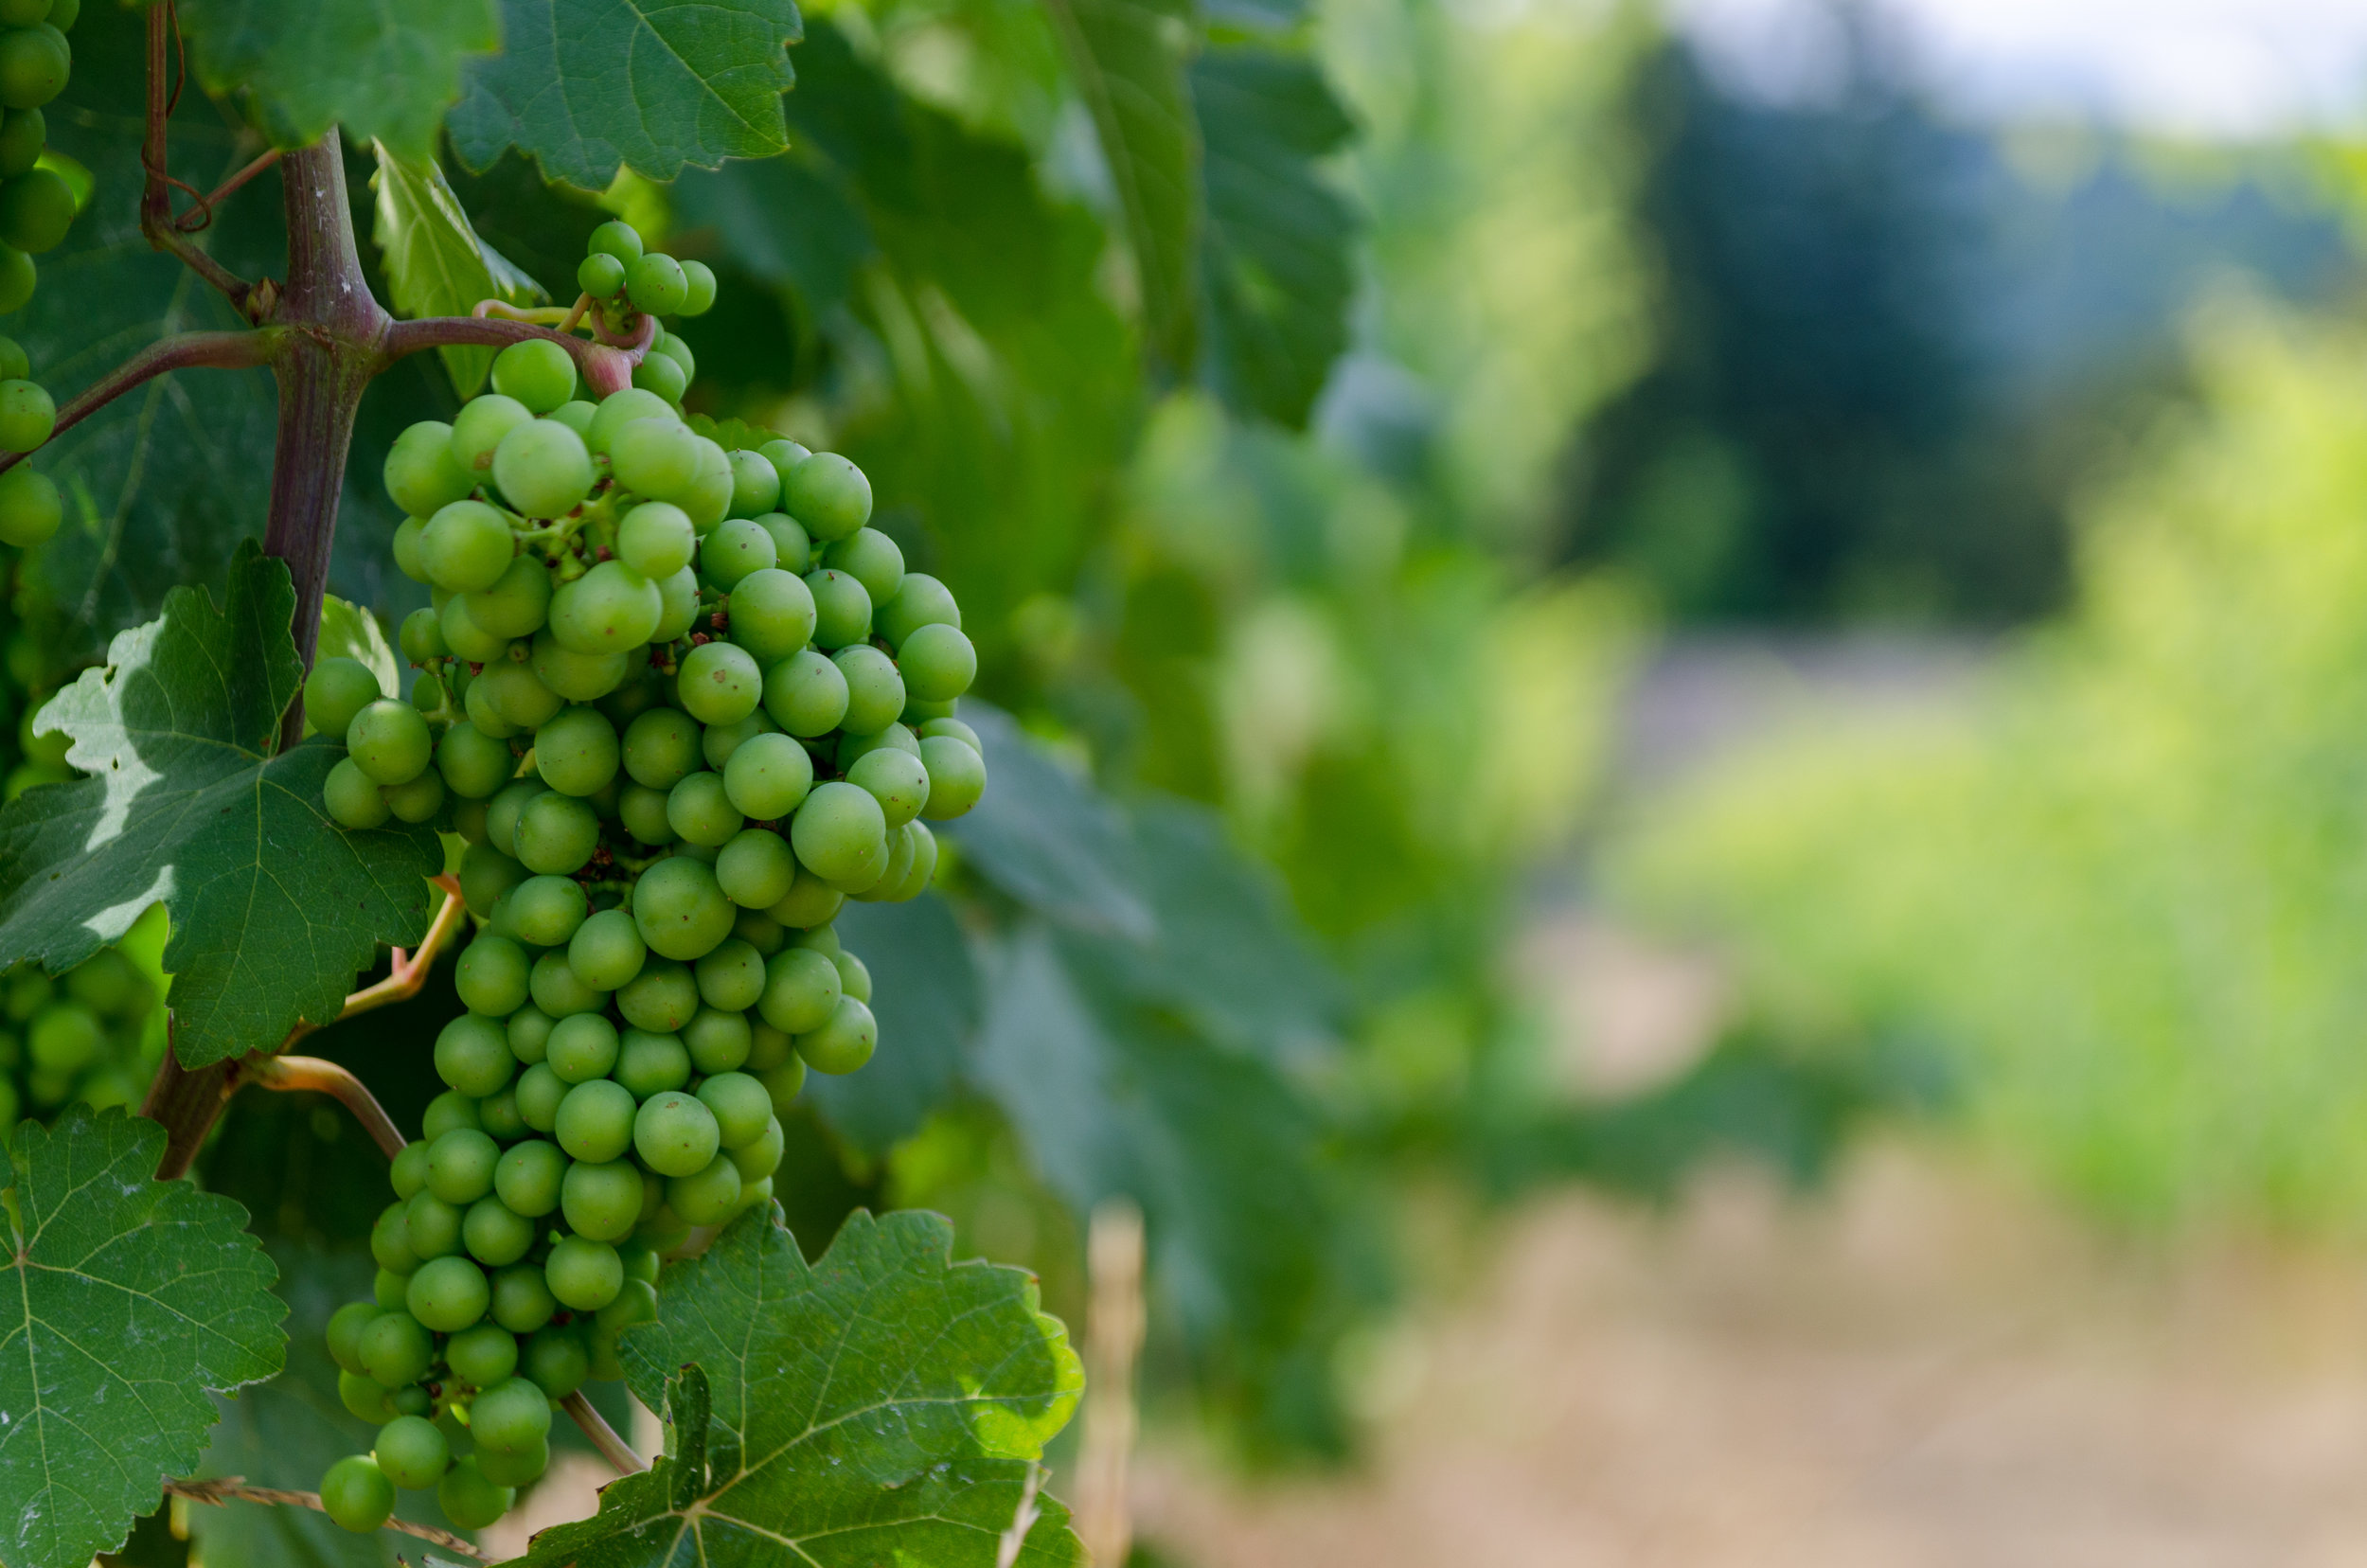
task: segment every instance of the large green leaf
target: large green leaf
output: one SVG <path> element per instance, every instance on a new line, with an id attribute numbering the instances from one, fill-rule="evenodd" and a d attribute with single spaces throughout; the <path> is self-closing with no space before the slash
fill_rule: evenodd
<path id="1" fill-rule="evenodd" d="M 1352 248 L 1357 223 L 1344 200 L 1320 176 L 1315 164 L 1344 142 L 1354 130 L 1315 63 L 1305 57 L 1249 46 L 1212 47 L 1192 62 L 1191 82 L 1205 142 L 1206 224 L 1200 262 L 1206 307 L 1201 375 L 1235 410 L 1302 427 L 1347 338 L 1347 310 L 1355 285 Z"/>
<path id="2" fill-rule="evenodd" d="M 274 136 L 282 146 L 308 145 L 335 124 L 359 139 L 378 138 L 415 157 L 430 154 L 444 113 L 460 96 L 463 60 L 491 53 L 502 44 L 495 0 L 178 0 L 177 9 L 202 83 L 217 95 L 246 95 Z"/>
<path id="3" fill-rule="evenodd" d="M 843 1077 L 810 1075 L 805 1096 L 823 1110 L 836 1131 L 874 1155 L 910 1135 L 949 1096 L 978 1017 L 978 983 L 960 927 L 945 901 L 932 895 L 907 903 L 848 903 L 833 922 L 842 938 L 870 971 L 874 990 L 871 1006 L 879 1023 L 880 1046 L 862 1071 Z"/>
<path id="4" fill-rule="evenodd" d="M 1079 95 L 1089 110 L 1118 202 L 1138 276 L 1147 339 L 1170 371 L 1181 371 L 1192 364 L 1195 329 L 1193 258 L 1201 229 L 1200 137 L 1187 85 L 1184 53 L 1193 41 L 1190 0 L 1049 0 Z"/>
<path id="5" fill-rule="evenodd" d="M 803 32 L 794 0 L 502 0 L 505 43 L 501 55 L 471 66 L 466 96 L 449 119 L 454 146 L 471 168 L 486 169 L 511 145 L 536 158 L 547 176 L 591 191 L 604 190 L 623 166 L 652 179 L 670 182 L 686 164 L 714 169 L 727 158 L 762 158 L 781 151 L 788 142 L 780 99 L 795 80 L 786 50 Z"/>
<path id="6" fill-rule="evenodd" d="M 982 876 L 1021 903 L 1070 925 L 1148 940 L 1156 933 L 1155 918 L 1140 892 L 1141 870 L 1127 823 L 1113 804 L 1023 734 L 1006 713 L 973 702 L 963 710 L 984 745 L 990 785 L 976 809 L 946 829 Z"/>
<path id="7" fill-rule="evenodd" d="M 15 1568 L 77 1568 L 123 1541 L 133 1520 L 155 1507 L 162 1479 L 189 1472 L 217 1417 L 208 1396 L 272 1377 L 284 1360 L 283 1306 L 270 1292 L 276 1269 L 242 1227 L 246 1212 L 232 1201 L 152 1177 L 167 1139 L 153 1121 L 74 1106 L 51 1129 L 22 1123 L 11 1152 L 10 1254 L 15 1285 L 0 1292 L 0 1559 Z"/>
<path id="8" fill-rule="evenodd" d="M 525 1562 L 583 1568 L 766 1568 L 786 1562 L 842 1568 L 888 1563 L 988 1568 L 1018 1512 L 1031 1466 L 1075 1408 L 1083 1376 L 1059 1323 L 1038 1311 L 1033 1279 L 1015 1269 L 950 1261 L 951 1226 L 934 1214 L 853 1215 L 818 1265 L 807 1264 L 769 1206 L 738 1219 L 702 1258 L 668 1265 L 660 1282 L 660 1322 L 629 1331 L 623 1352 L 632 1392 L 669 1417 L 669 1452 L 649 1471 L 609 1484 L 595 1519 L 538 1533 Z M 1063 1510 L 1047 1499 L 1016 1560 L 1039 1568 L 1082 1562 Z"/>
<path id="9" fill-rule="evenodd" d="M 30 790 L 0 813 L 0 970 L 28 957 L 60 973 L 116 938 L 154 900 L 168 903 L 172 932 L 164 960 L 172 976 L 176 1054 L 191 1067 L 277 1043 L 299 1019 L 330 1020 L 378 944 L 415 941 L 426 923 L 425 881 L 442 863 L 433 831 L 407 826 L 348 833 L 328 819 L 320 785 L 342 750 L 318 739 L 271 756 L 277 726 L 303 676 L 289 629 L 295 597 L 285 565 L 247 543 L 231 567 L 224 610 L 194 586 L 171 591 L 162 618 L 116 636 L 104 666 L 87 671 L 42 709 L 35 725 L 71 738 L 68 762 L 93 777 Z"/>
<path id="10" fill-rule="evenodd" d="M 408 316 L 468 315 L 481 299 L 495 298 L 513 305 L 543 304 L 547 298 L 541 285 L 515 267 L 479 238 L 434 156 L 402 158 L 382 143 L 376 148 L 376 220 L 373 231 L 397 312 Z M 459 346 L 438 349 L 457 394 L 472 397 L 485 382 L 494 353 L 489 347 Z"/>

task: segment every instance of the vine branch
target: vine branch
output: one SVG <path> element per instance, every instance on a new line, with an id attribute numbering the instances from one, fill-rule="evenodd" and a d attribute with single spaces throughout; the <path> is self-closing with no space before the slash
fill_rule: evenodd
<path id="1" fill-rule="evenodd" d="M 347 1068 L 324 1059 L 298 1056 L 276 1058 L 258 1055 L 240 1060 L 240 1078 L 269 1090 L 280 1092 L 318 1092 L 331 1096 L 352 1113 L 391 1161 L 406 1147 L 403 1136 L 365 1085 Z"/>
<path id="2" fill-rule="evenodd" d="M 145 179 L 140 209 L 142 233 L 154 249 L 173 256 L 231 301 L 243 316 L 258 324 L 270 314 L 274 294 L 268 285 L 249 284 L 192 241 L 171 213 L 170 189 L 179 184 L 168 171 L 168 122 L 178 89 L 168 92 L 165 63 L 168 44 L 177 37 L 177 16 L 169 0 L 163 0 L 148 9 L 146 45 L 147 65 L 146 129 L 141 156 Z M 260 170 L 251 165 L 223 193 Z M 209 210 L 209 199 L 199 195 L 200 210 Z"/>
<path id="3" fill-rule="evenodd" d="M 622 1474 L 636 1473 L 650 1468 L 609 1425 L 578 1390 L 561 1401 L 561 1406 L 610 1463 Z"/>
<path id="4" fill-rule="evenodd" d="M 159 375 L 191 367 L 251 368 L 271 365 L 286 333 L 284 328 L 248 331 L 216 331 L 175 334 L 153 343 L 68 401 L 59 412 L 52 436 L 69 429 L 116 399 Z M 0 472 L 26 459 L 28 453 L 0 454 Z"/>
<path id="5" fill-rule="evenodd" d="M 272 1506 L 295 1506 L 326 1512 L 318 1493 L 247 1486 L 240 1475 L 218 1479 L 198 1481 L 165 1480 L 162 1490 L 167 1494 L 211 1506 L 223 1506 L 232 1499 Z M 466 1539 L 436 1526 L 390 1517 L 382 1527 L 409 1535 L 483 1563 L 493 1559 Z"/>

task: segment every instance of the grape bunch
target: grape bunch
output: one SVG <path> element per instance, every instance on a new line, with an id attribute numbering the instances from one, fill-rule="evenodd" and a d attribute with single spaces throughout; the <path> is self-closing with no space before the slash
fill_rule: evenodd
<path id="1" fill-rule="evenodd" d="M 130 1104 L 137 1099 L 164 1044 L 157 986 L 129 955 L 109 946 L 61 977 L 48 976 L 35 964 L 23 965 L 0 982 L 0 1137 L 24 1114 L 48 1114 L 75 1098 L 100 1107 Z"/>
<path id="2" fill-rule="evenodd" d="M 910 900 L 930 884 L 939 851 L 926 822 L 962 815 L 986 786 L 980 745 L 953 710 L 976 668 L 952 596 L 872 527 L 869 483 L 850 461 L 780 438 L 732 452 L 686 424 L 678 405 L 693 366 L 688 347 L 661 333 L 629 385 L 593 402 L 557 343 L 528 340 L 495 358 L 491 392 L 400 437 L 384 467 L 388 490 L 410 516 L 396 534 L 397 563 L 433 591 L 399 632 L 403 655 L 421 671 L 408 704 L 385 696 L 358 663 L 324 659 L 306 686 L 311 722 L 347 747 L 324 786 L 326 809 L 348 828 L 435 820 L 465 839 L 458 883 L 479 929 L 455 969 L 464 1012 L 438 1034 L 434 1065 L 448 1086 L 392 1170 L 396 1198 L 374 1227 L 375 1299 L 344 1307 L 329 1327 L 347 1407 L 382 1426 L 374 1454 L 339 1459 L 321 1484 L 329 1514 L 355 1531 L 383 1524 L 399 1488 L 432 1488 L 456 1525 L 490 1523 L 546 1465 L 551 1407 L 589 1379 L 619 1377 L 618 1334 L 655 1314 L 658 1257 L 770 1197 L 784 1141 L 780 1116 L 812 1071 L 852 1073 L 877 1046 L 870 973 L 832 929 L 845 900 Z M 703 310 L 713 295 L 704 269 L 644 252 L 632 229 L 612 223 L 596 232 L 580 277 L 612 331 L 629 335 L 641 315 Z"/>
<path id="3" fill-rule="evenodd" d="M 47 442 L 56 425 L 57 410 L 49 393 L 30 378 L 30 361 L 24 347 L 12 339 L 0 336 L 0 453 L 18 454 L 34 452 Z M 62 518 L 62 500 L 54 481 L 22 462 L 0 474 L 0 543 L 27 549 L 54 535 Z M 4 151 L 9 129 L 16 116 L 12 114 L 0 123 L 0 151 Z M 9 191 L 19 182 L 0 183 L 0 213 L 4 213 Z M 46 169 L 34 171 L 54 181 Z M 8 232 L 0 220 L 0 235 Z M 0 241 L 0 253 L 9 246 Z"/>
<path id="4" fill-rule="evenodd" d="M 57 169 L 43 163 L 47 130 L 44 108 L 66 86 L 73 57 L 67 35 L 78 18 L 82 0 L 0 0 L 0 313 L 13 312 L 30 301 L 36 288 L 35 256 L 61 244 L 78 210 L 74 190 Z M 55 405 L 46 391 L 31 380 L 28 358 L 17 343 L 0 338 L 0 452 L 29 453 L 47 441 L 55 421 Z M 22 463 L 0 474 L 0 541 L 22 547 L 39 543 L 54 533 L 62 518 L 61 497 L 53 482 Z"/>

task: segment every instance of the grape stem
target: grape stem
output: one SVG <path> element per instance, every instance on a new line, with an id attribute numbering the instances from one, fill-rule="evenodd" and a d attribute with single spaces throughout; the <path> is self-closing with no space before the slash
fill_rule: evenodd
<path id="1" fill-rule="evenodd" d="M 161 374 L 196 367 L 250 368 L 270 365 L 287 330 L 273 328 L 251 331 L 220 331 L 175 334 L 153 343 L 68 401 L 58 413 L 52 437 L 69 429 L 116 399 Z M 27 453 L 0 454 L 0 472 L 28 457 Z"/>
<path id="2" fill-rule="evenodd" d="M 567 1396 L 560 1404 L 611 1464 L 621 1474 L 636 1473 L 650 1469 L 649 1463 L 636 1453 L 609 1425 L 578 1390 Z"/>
<path id="3" fill-rule="evenodd" d="M 165 65 L 168 43 L 177 32 L 177 18 L 169 2 L 149 6 L 146 39 L 146 126 L 141 156 L 145 178 L 140 209 L 142 233 L 153 249 L 171 255 L 226 296 L 246 319 L 259 325 L 272 315 L 279 294 L 269 280 L 252 285 L 215 259 L 191 239 L 171 212 L 170 190 L 177 184 L 198 198 L 198 210 L 209 214 L 211 200 L 169 176 L 167 160 L 168 123 L 178 90 L 169 90 Z M 261 169 L 254 164 L 224 185 L 219 195 L 226 195 Z"/>
<path id="4" fill-rule="evenodd" d="M 459 928 L 465 910 L 456 880 L 447 874 L 433 880 L 446 897 L 418 951 L 407 955 L 403 948 L 394 948 L 388 977 L 348 996 L 337 1021 L 417 996 L 440 952 Z M 316 1026 L 301 1023 L 281 1044 L 281 1051 Z"/>
<path id="5" fill-rule="evenodd" d="M 264 1505 L 303 1507 L 327 1512 L 318 1493 L 247 1486 L 240 1475 L 199 1481 L 165 1480 L 162 1488 L 165 1494 L 209 1506 L 225 1506 L 231 1498 Z M 382 1527 L 418 1538 L 482 1563 L 494 1559 L 463 1537 L 433 1525 L 390 1517 Z"/>
<path id="6" fill-rule="evenodd" d="M 313 1092 L 330 1095 L 353 1114 L 390 1160 L 400 1153 L 406 1142 L 388 1114 L 360 1079 L 345 1067 L 323 1059 L 296 1056 L 271 1057 L 258 1054 L 240 1060 L 238 1079 L 277 1092 Z"/>

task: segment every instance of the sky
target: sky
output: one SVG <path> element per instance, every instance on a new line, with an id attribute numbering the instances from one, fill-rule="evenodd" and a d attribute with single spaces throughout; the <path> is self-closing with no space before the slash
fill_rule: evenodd
<path id="1" fill-rule="evenodd" d="M 1877 0 L 1875 9 L 1897 19 L 1919 76 L 1963 112 L 1984 117 L 2063 116 L 2207 136 L 2270 134 L 2303 126 L 2355 126 L 2367 120 L 2367 0 Z M 1673 12 L 1725 74 L 1740 84 L 1778 98 L 1812 91 L 1832 73 L 1832 28 L 1822 0 L 1672 0 Z"/>

